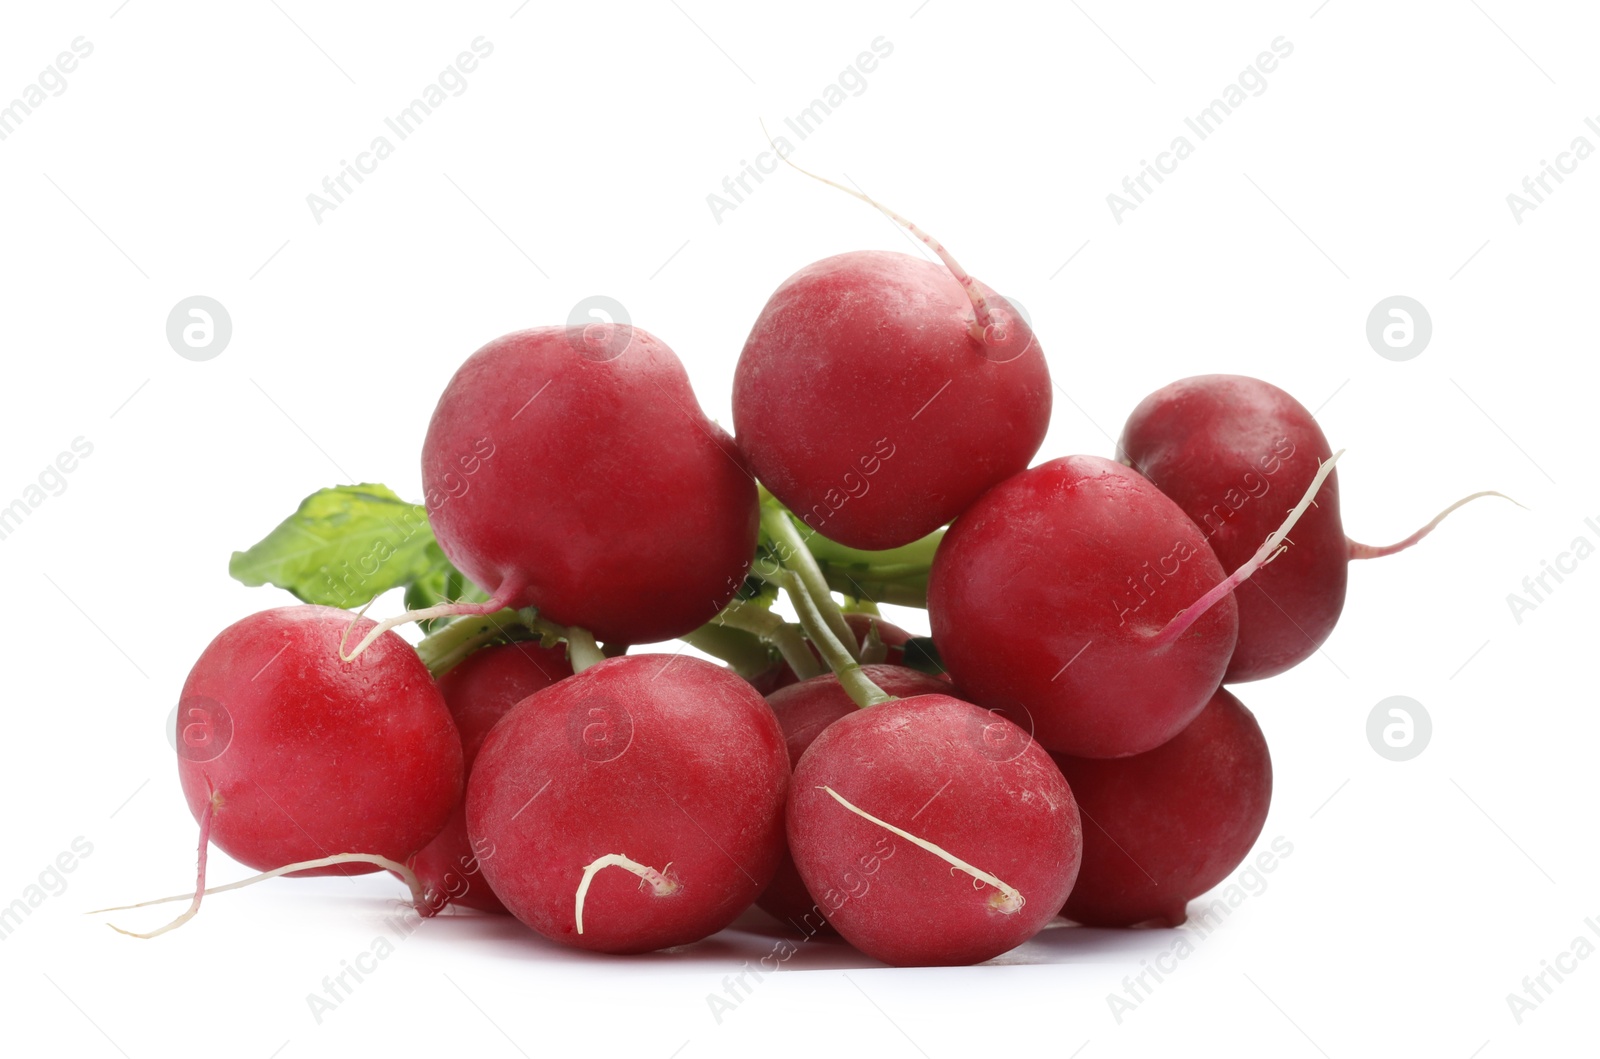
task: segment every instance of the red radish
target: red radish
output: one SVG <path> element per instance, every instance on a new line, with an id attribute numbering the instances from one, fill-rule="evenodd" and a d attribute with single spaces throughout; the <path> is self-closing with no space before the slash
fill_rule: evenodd
<path id="1" fill-rule="evenodd" d="M 467 821 L 472 842 L 495 850 L 480 866 L 492 889 L 514 915 L 547 938 L 579 948 L 618 953 L 636 953 L 697 941 L 731 923 L 769 884 L 783 850 L 782 812 L 790 774 L 782 733 L 772 712 L 749 684 L 722 667 L 693 658 L 646 654 L 607 659 L 526 699 L 501 721 L 483 743 L 468 784 Z"/>
<path id="2" fill-rule="evenodd" d="M 895 252 L 861 251 L 823 259 L 788 278 L 769 299 L 744 346 L 734 376 L 733 411 L 737 440 L 763 484 L 813 530 L 850 547 L 879 550 L 905 545 L 948 522 L 991 486 L 1027 466 L 1047 430 L 1052 399 L 1048 368 L 1030 326 L 1001 298 L 980 282 L 969 288 L 985 301 L 991 322 L 988 339 L 974 337 L 974 304 L 950 270 L 939 264 Z"/>
<path id="3" fill-rule="evenodd" d="M 1077 800 L 1084 830 L 1082 868 L 1063 911 L 1070 918 L 1087 926 L 1120 927 L 1157 919 L 1175 927 L 1185 921 L 1187 902 L 1217 885 L 1246 858 L 1265 824 L 1272 788 L 1271 764 L 1266 742 L 1252 714 L 1229 692 L 1220 688 L 1194 721 L 1178 735 L 1152 751 L 1111 761 L 1054 755 Z"/>
<path id="4" fill-rule="evenodd" d="M 890 251 L 851 252 L 821 260 L 790 276 L 773 294 L 752 328 L 734 372 L 733 413 L 737 440 L 763 484 L 813 531 L 853 548 L 880 550 L 905 545 L 951 521 L 989 487 L 1027 467 L 1047 431 L 1052 398 L 1048 366 L 1030 326 L 1011 304 L 966 272 L 943 245 L 903 217 L 851 189 L 788 163 L 799 171 L 863 200 L 906 228 L 934 252 L 940 264 Z"/>
<path id="5" fill-rule="evenodd" d="M 1127 462 L 1178 504 L 1199 527 L 1229 573 L 1245 563 L 1330 456 L 1330 446 L 1311 412 L 1283 390 L 1257 379 L 1232 375 L 1209 375 L 1182 379 L 1147 396 L 1128 418 L 1119 446 Z M 1348 560 L 1388 555 L 1415 544 L 1460 504 L 1495 493 L 1481 492 L 1460 500 L 1407 540 L 1380 549 L 1348 540 L 1341 525 L 1337 474 L 1328 477 L 1313 506 L 1294 527 L 1294 545 L 1235 591 L 1240 620 L 1238 642 L 1224 678 L 1230 684 L 1282 673 L 1314 653 L 1333 631 L 1345 601 Z"/>
<path id="6" fill-rule="evenodd" d="M 1118 757 L 1150 750 L 1176 735 L 1198 714 L 1220 683 L 1237 636 L 1236 605 L 1222 597 L 1172 643 L 1157 639 L 1168 624 L 1226 576 L 1202 534 L 1179 507 L 1134 470 L 1095 456 L 1072 456 L 1048 462 L 1015 476 L 988 493 L 951 526 L 935 557 L 929 583 L 929 613 L 935 640 L 955 685 L 980 705 L 999 710 L 1033 732 L 1047 749 L 1091 757 Z"/>
<path id="7" fill-rule="evenodd" d="M 480 649 L 439 678 L 438 684 L 462 738 L 465 774 L 469 776 L 481 744 L 495 724 L 526 697 L 572 674 L 572 668 L 562 647 L 546 648 L 534 642 L 516 642 Z M 440 833 L 412 859 L 410 866 L 426 889 L 435 908 L 450 903 L 503 914 L 506 910 L 478 870 L 481 860 L 493 855 L 492 847 L 475 847 L 468 837 L 463 798 Z"/>
<path id="8" fill-rule="evenodd" d="M 1073 885 L 1081 850 L 1080 826 L 1072 792 L 1049 756 L 1020 729 L 967 702 L 941 693 L 884 702 L 841 718 L 823 730 L 797 763 L 788 810 L 788 844 L 801 876 L 840 935 L 870 956 L 895 965 L 974 964 L 1004 953 L 1032 937 L 1056 914 Z"/>
<path id="9" fill-rule="evenodd" d="M 786 686 L 768 695 L 767 700 L 779 722 L 786 743 L 791 769 L 824 728 L 859 709 L 832 673 Z M 808 935 L 828 927 L 820 903 L 808 892 L 787 850 L 772 882 L 757 902 L 768 913 Z M 949 692 L 949 683 L 938 678 L 895 664 L 872 664 L 861 667 L 865 676 L 889 695 L 900 697 Z M 865 617 L 851 613 L 847 618 Z"/>
<path id="10" fill-rule="evenodd" d="M 429 520 L 447 557 L 493 598 L 483 605 L 448 605 L 413 613 L 397 620 L 532 606 L 552 622 L 586 629 L 600 640 L 625 644 L 658 642 L 689 632 L 714 617 L 738 590 L 755 551 L 758 516 L 755 484 L 731 439 L 702 413 L 678 357 L 654 335 L 626 325 L 592 324 L 585 327 L 543 327 L 507 334 L 476 351 L 457 371 L 438 402 L 424 443 L 422 467 Z"/>
<path id="11" fill-rule="evenodd" d="M 374 855 L 402 862 L 427 844 L 443 827 L 462 793 L 462 746 L 444 699 L 412 647 L 395 634 L 382 634 L 356 662 L 341 661 L 338 646 L 352 619 L 347 611 L 308 605 L 261 611 L 226 628 L 203 652 L 183 685 L 179 721 L 179 775 L 190 808 L 217 846 L 238 862 L 263 870 L 346 853 Z M 372 862 L 330 864 L 296 873 L 305 875 L 357 874 L 379 870 Z M 365 632 L 373 623 L 362 619 L 356 629 Z"/>

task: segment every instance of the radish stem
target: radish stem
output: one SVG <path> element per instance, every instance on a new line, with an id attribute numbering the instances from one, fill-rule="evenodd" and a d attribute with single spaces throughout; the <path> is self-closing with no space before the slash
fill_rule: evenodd
<path id="1" fill-rule="evenodd" d="M 575 674 L 583 671 L 605 660 L 605 656 L 598 646 L 593 635 L 586 630 L 575 627 L 567 627 L 564 632 L 567 643 L 569 661 Z"/>
<path id="2" fill-rule="evenodd" d="M 855 637 L 834 600 L 820 567 L 785 510 L 775 505 L 762 505 L 760 526 L 781 550 L 778 559 L 780 565 L 796 574 L 810 594 L 825 624 L 844 645 L 853 660 L 857 655 Z"/>
<path id="3" fill-rule="evenodd" d="M 726 607 L 712 623 L 753 634 L 776 647 L 799 679 L 805 679 L 824 673 L 824 668 L 808 649 L 799 629 L 783 620 L 780 616 L 756 604 L 735 600 Z"/>
<path id="4" fill-rule="evenodd" d="M 516 639 L 519 633 L 526 635 L 527 630 L 517 611 L 507 608 L 487 615 L 456 618 L 420 640 L 416 648 L 419 656 L 436 679 L 452 669 L 475 651 L 500 641 Z"/>
<path id="5" fill-rule="evenodd" d="M 761 674 L 772 666 L 772 657 L 765 643 L 756 635 L 729 625 L 720 625 L 714 621 L 677 638 L 683 642 L 727 664 L 739 675 L 748 680 Z"/>
<path id="6" fill-rule="evenodd" d="M 827 625 L 803 581 L 791 571 L 784 586 L 795 605 L 802 626 L 840 682 L 842 687 L 858 707 L 865 708 L 895 699 L 880 688 L 865 674 L 856 658 L 849 653 Z"/>

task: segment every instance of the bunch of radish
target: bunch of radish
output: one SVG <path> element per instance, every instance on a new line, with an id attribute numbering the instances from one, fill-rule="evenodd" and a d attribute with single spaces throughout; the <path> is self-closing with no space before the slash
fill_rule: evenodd
<path id="1" fill-rule="evenodd" d="M 1389 554 L 1422 537 L 1375 549 L 1344 537 L 1333 453 L 1312 415 L 1288 394 L 1255 378 L 1200 375 L 1155 391 L 1128 418 L 1117 461 L 1084 454 L 1031 465 L 1050 422 L 1051 384 L 1043 349 L 1025 318 L 917 227 L 892 213 L 939 258 L 857 251 L 810 264 L 782 283 L 756 318 L 733 377 L 733 436 L 703 415 L 678 356 L 655 335 L 621 324 L 531 328 L 492 340 L 463 362 L 437 403 L 421 452 L 424 506 L 372 484 L 325 488 L 229 568 L 239 580 L 289 589 L 302 603 L 244 617 L 204 648 L 180 695 L 177 741 L 182 786 L 200 828 L 199 877 L 178 925 L 200 909 L 210 843 L 262 876 L 390 871 L 405 882 L 422 916 L 452 908 L 511 914 L 549 940 L 624 954 L 697 942 L 757 905 L 806 937 L 833 932 L 876 959 L 906 966 L 983 962 L 1023 943 L 1059 915 L 1096 927 L 1183 922 L 1187 903 L 1231 874 L 1259 838 L 1271 794 L 1271 759 L 1256 719 L 1224 686 L 1278 674 L 1313 654 L 1339 619 L 1349 559 Z M 933 635 L 916 637 L 878 617 L 877 603 L 926 607 Z M 350 610 L 403 587 L 408 611 L 377 623 Z M 724 664 L 666 649 L 630 651 L 676 638 Z M 410 621 L 426 633 L 415 646 L 392 630 Z"/>

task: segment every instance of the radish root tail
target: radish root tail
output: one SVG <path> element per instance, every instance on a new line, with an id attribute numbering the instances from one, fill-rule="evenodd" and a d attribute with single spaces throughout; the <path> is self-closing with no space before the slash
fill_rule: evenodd
<path id="1" fill-rule="evenodd" d="M 368 632 L 349 653 L 345 654 L 345 645 L 350 631 L 365 614 L 366 606 L 354 617 L 341 637 L 339 647 L 341 660 L 347 663 L 355 660 L 376 640 L 386 632 L 409 622 L 419 622 L 444 617 L 471 616 L 483 616 L 493 614 L 507 605 L 497 598 L 481 603 L 449 603 L 407 612 L 385 619 Z"/>
<path id="2" fill-rule="evenodd" d="M 1341 449 L 1321 464 L 1305 493 L 1280 527 L 1271 534 L 1252 557 L 1193 604 L 1182 610 L 1154 637 L 1153 646 L 1163 647 L 1173 643 L 1213 606 L 1256 572 L 1259 568 L 1277 557 L 1288 546 L 1283 543 L 1290 531 L 1313 502 L 1315 497 L 1345 450 Z"/>
<path id="3" fill-rule="evenodd" d="M 824 785 L 818 787 L 849 811 L 878 826 L 913 843 L 948 863 L 952 871 L 959 870 L 972 877 L 975 883 L 987 884 L 996 891 L 990 898 L 990 905 L 995 911 L 1008 915 L 1016 913 L 1025 905 L 1025 899 L 1019 891 L 997 877 L 974 866 L 935 844 L 885 821 L 856 806 L 828 786 Z"/>
<path id="4" fill-rule="evenodd" d="M 171 923 L 150 933 L 136 933 L 111 925 L 114 930 L 133 937 L 146 939 L 155 937 L 184 924 L 198 912 L 202 897 L 246 887 L 293 872 L 347 863 L 369 863 L 398 874 L 410 889 L 414 908 L 426 919 L 436 913 L 419 878 L 409 866 L 379 855 L 356 853 L 344 853 L 286 865 L 239 881 L 210 888 L 203 888 L 206 844 L 209 832 L 209 812 L 203 816 L 200 862 L 199 889 L 193 894 L 180 894 L 127 905 L 95 910 L 87 914 L 99 914 L 136 909 L 188 899 L 192 899 L 191 907 Z"/>
<path id="5" fill-rule="evenodd" d="M 995 319 L 986 297 L 975 280 L 959 263 L 943 244 L 910 220 L 859 191 L 812 172 L 791 161 L 785 152 L 778 148 L 762 122 L 762 130 L 778 157 L 796 171 L 857 198 L 878 210 L 906 229 L 936 255 L 960 285 L 974 308 L 975 318 L 970 330 L 973 338 L 981 343 L 995 344 L 1007 338 L 1003 322 Z"/>
<path id="6" fill-rule="evenodd" d="M 210 832 L 217 800 L 215 793 L 211 792 L 208 798 L 199 823 L 196 888 L 192 895 L 179 895 L 173 900 L 180 900 L 187 896 L 191 899 L 190 907 L 170 922 L 154 931 L 139 933 L 108 924 L 111 928 L 119 933 L 141 939 L 150 939 L 182 926 L 196 915 L 206 894 L 205 881 Z"/>
<path id="7" fill-rule="evenodd" d="M 1380 558 L 1406 550 L 1419 542 L 1428 535 L 1456 510 L 1477 499 L 1488 497 L 1499 497 L 1527 510 L 1525 506 L 1499 491 L 1488 490 L 1474 493 L 1457 501 L 1446 508 L 1424 526 L 1402 541 L 1386 546 L 1370 546 L 1347 538 L 1350 560 Z"/>
<path id="8" fill-rule="evenodd" d="M 584 906 L 587 894 L 595 875 L 605 867 L 620 867 L 634 874 L 651 887 L 656 896 L 669 896 L 681 888 L 677 882 L 667 877 L 665 873 L 671 866 L 670 862 L 659 872 L 652 868 L 619 854 L 607 854 L 585 866 L 580 882 L 575 894 L 575 921 L 578 935 L 584 934 Z"/>

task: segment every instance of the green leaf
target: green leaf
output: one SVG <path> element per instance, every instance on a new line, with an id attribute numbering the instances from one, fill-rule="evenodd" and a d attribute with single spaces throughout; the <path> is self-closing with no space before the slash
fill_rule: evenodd
<path id="1" fill-rule="evenodd" d="M 229 575 L 249 586 L 270 584 L 287 590 L 305 602 L 349 608 L 361 606 L 386 590 L 411 584 L 433 573 L 440 564 L 449 567 L 435 540 L 422 505 L 405 502 L 384 485 L 366 484 L 322 489 L 303 500 L 298 510 L 249 550 L 233 553 L 229 565 Z"/>

